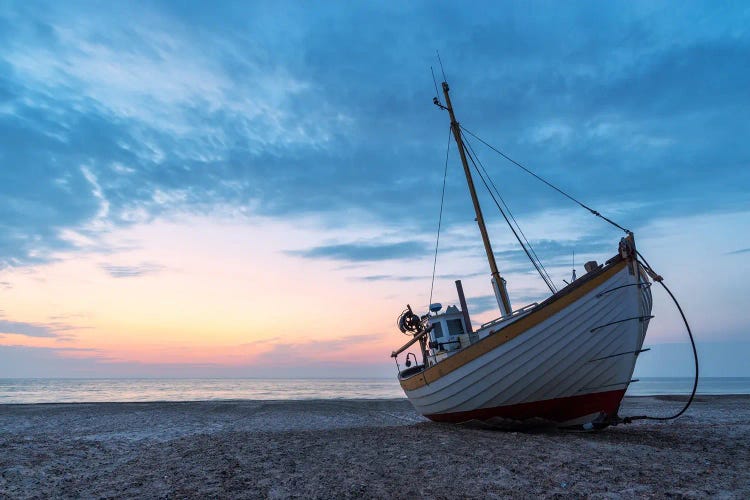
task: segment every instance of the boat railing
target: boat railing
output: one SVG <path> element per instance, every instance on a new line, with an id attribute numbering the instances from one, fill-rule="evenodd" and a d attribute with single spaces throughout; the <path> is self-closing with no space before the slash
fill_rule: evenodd
<path id="1" fill-rule="evenodd" d="M 538 305 L 538 303 L 534 302 L 516 310 L 511 313 L 510 315 L 501 317 L 488 322 L 481 325 L 480 330 L 490 326 L 496 325 L 514 318 L 529 312 L 532 309 Z"/>

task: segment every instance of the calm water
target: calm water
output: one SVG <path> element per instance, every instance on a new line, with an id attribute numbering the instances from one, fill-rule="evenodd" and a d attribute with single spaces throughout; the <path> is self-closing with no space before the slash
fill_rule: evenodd
<path id="1" fill-rule="evenodd" d="M 141 401 L 175 401 L 257 399 L 265 400 L 296 399 L 375 399 L 404 398 L 403 393 L 395 379 L 371 379 L 349 380 L 325 379 L 0 379 L 0 403 L 106 402 Z M 631 384 L 628 395 L 687 394 L 691 391 L 692 378 L 642 378 L 639 382 Z M 750 394 L 750 378 L 702 378 L 699 385 L 699 394 Z"/>
<path id="2" fill-rule="evenodd" d="M 369 379 L 351 380 L 323 379 L 0 379 L 0 403 L 97 402 L 152 401 L 236 400 L 241 399 L 268 400 L 340 399 L 384 399 L 405 397 L 395 379 Z"/>

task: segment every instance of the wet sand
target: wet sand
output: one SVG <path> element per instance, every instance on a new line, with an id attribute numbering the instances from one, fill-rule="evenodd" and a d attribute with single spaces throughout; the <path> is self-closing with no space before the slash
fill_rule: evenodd
<path id="1" fill-rule="evenodd" d="M 589 497 L 593 498 L 702 497 L 750 498 L 750 396 L 701 396 L 686 415 L 673 422 L 641 422 L 589 433 L 546 430 L 511 432 L 427 422 L 415 413 L 406 400 L 366 401 L 272 401 L 0 405 L 0 498 L 120 497 L 325 498 L 359 497 L 396 498 Z M 665 414 L 681 406 L 677 397 L 634 397 L 625 399 L 620 415 Z"/>

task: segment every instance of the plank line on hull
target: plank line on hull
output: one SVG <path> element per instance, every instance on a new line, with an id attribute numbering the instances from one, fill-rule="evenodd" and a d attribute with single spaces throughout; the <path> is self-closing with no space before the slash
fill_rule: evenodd
<path id="1" fill-rule="evenodd" d="M 501 391 L 503 395 L 504 403 L 528 401 L 531 396 L 541 389 L 542 393 L 531 399 L 545 399 L 544 395 L 548 394 L 550 388 L 544 390 L 550 383 L 554 384 L 560 373 L 579 366 L 576 357 L 571 357 L 569 353 L 579 351 L 584 348 L 589 348 L 593 340 L 598 343 L 605 342 L 607 338 L 592 339 L 590 334 L 584 333 L 585 329 L 580 329 L 581 333 L 575 334 L 575 326 L 563 331 L 551 326 L 546 329 L 549 333 L 547 338 L 542 339 L 539 348 L 534 353 L 534 359 L 539 362 L 532 365 L 528 362 L 512 372 L 513 378 L 505 377 L 502 383 L 505 388 Z M 491 398 L 475 406 L 480 407 L 486 406 Z M 583 325 L 592 320 L 586 318 L 579 323 Z M 565 395 L 553 388 L 557 396 Z"/>
<path id="2" fill-rule="evenodd" d="M 583 330 L 592 307 L 596 307 L 595 302 L 591 301 L 587 304 L 576 305 L 566 311 L 564 315 L 522 342 L 518 342 L 518 337 L 492 353 L 496 356 L 484 356 L 475 361 L 486 360 L 483 364 L 475 367 L 469 376 L 476 380 L 470 384 L 462 383 L 462 380 L 452 377 L 446 386 L 440 388 L 438 399 L 431 399 L 429 406 L 435 405 L 448 398 L 454 398 L 456 392 L 463 393 L 464 398 L 453 403 L 454 407 L 467 404 L 469 399 L 487 397 L 488 388 L 492 387 L 490 398 L 495 398 L 497 393 L 504 392 L 510 387 L 517 385 L 518 381 L 526 376 L 524 371 L 531 368 L 527 365 L 530 356 L 535 358 L 559 350 L 557 346 L 569 344 L 576 336 L 560 335 L 559 324 L 564 324 L 570 329 L 574 329 L 578 324 Z M 476 407 L 484 406 L 486 402 L 473 404 Z M 571 322 L 567 319 L 570 314 L 576 318 Z M 435 383 L 443 384 L 445 379 Z M 456 384 L 455 390 L 449 387 Z M 503 400 L 502 404 L 509 404 Z M 587 333 L 587 338 L 592 335 Z M 461 369 L 470 365 L 466 364 Z M 498 402 L 494 407 L 502 403 Z"/>
<path id="3" fill-rule="evenodd" d="M 520 390 L 527 394 L 532 385 L 545 385 L 546 389 L 535 391 L 537 400 L 575 395 L 576 390 L 569 393 L 561 392 L 551 378 L 557 379 L 561 371 L 575 370 L 575 360 L 580 357 L 580 348 L 585 351 L 609 341 L 605 336 L 594 336 L 589 333 L 590 326 L 619 306 L 617 300 L 609 297 L 600 299 L 582 299 L 554 316 L 528 330 L 525 335 L 520 336 L 458 369 L 430 385 L 408 393 L 409 398 L 426 413 L 461 411 L 473 408 L 521 403 L 530 399 L 512 396 Z M 549 369 L 551 357 L 563 362 L 563 366 L 541 380 L 538 374 L 529 379 L 537 366 L 542 365 Z M 626 271 L 622 270 L 600 286 L 605 286 Z M 463 372 L 471 366 L 475 367 L 470 372 L 456 377 L 455 372 Z M 417 394 L 430 389 L 432 393 L 423 395 Z M 475 364 L 481 360 L 485 361 L 481 366 Z M 539 362 L 540 356 L 548 361 Z M 576 356 L 566 356 L 565 351 Z"/>
<path id="4" fill-rule="evenodd" d="M 597 338 L 592 338 L 590 333 L 583 331 L 577 335 L 571 335 L 569 340 L 555 352 L 547 354 L 545 359 L 540 361 L 537 368 L 529 372 L 526 383 L 522 386 L 514 387 L 514 391 L 508 395 L 509 399 L 518 401 L 544 399 L 549 396 L 549 391 L 554 390 L 558 395 L 573 394 L 578 391 L 572 388 L 567 390 L 562 389 L 562 384 L 569 383 L 573 387 L 579 387 L 590 377 L 590 373 L 595 371 L 597 367 L 581 365 L 580 358 L 586 359 L 603 347 L 619 340 L 614 334 L 602 335 Z"/>
<path id="5" fill-rule="evenodd" d="M 478 359 L 487 361 L 473 368 L 471 372 L 456 376 L 452 374 L 424 388 L 406 394 L 422 414 L 449 413 L 485 407 L 491 407 L 521 403 L 527 401 L 551 399 L 575 395 L 583 386 L 598 381 L 586 375 L 593 372 L 600 376 L 599 368 L 588 364 L 582 370 L 580 359 L 588 359 L 602 352 L 612 352 L 621 347 L 624 336 L 619 328 L 598 334 L 590 334 L 590 327 L 603 317 L 609 316 L 616 310 L 623 308 L 623 303 L 615 297 L 585 299 L 566 309 L 555 322 L 545 325 L 541 323 L 529 331 L 529 336 L 519 337 Z M 472 362 L 459 368 L 457 372 L 463 372 L 476 362 Z M 543 366 L 543 370 L 537 373 L 533 366 Z M 433 389 L 429 394 L 420 394 L 427 389 Z"/>
<path id="6" fill-rule="evenodd" d="M 462 351 L 414 376 L 400 381 L 403 390 L 412 391 L 437 380 L 447 374 L 503 344 L 517 337 L 534 326 L 560 311 L 588 293 L 615 275 L 627 265 L 627 261 L 620 260 L 603 269 L 600 273 L 568 291 L 564 291 L 559 297 L 553 297 L 549 300 L 542 303 L 532 312 L 497 332 L 493 333 Z"/>

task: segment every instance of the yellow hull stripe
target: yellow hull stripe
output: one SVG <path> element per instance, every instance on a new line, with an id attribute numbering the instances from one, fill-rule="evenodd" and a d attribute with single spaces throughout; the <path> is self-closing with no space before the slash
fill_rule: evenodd
<path id="1" fill-rule="evenodd" d="M 603 271 L 601 275 L 597 276 L 552 302 L 520 319 L 502 329 L 497 333 L 493 333 L 476 343 L 418 374 L 400 381 L 401 387 L 406 391 L 415 390 L 435 381 L 503 344 L 513 339 L 557 313 L 584 296 L 615 275 L 627 265 L 627 261 L 622 261 L 612 265 L 612 267 Z"/>

